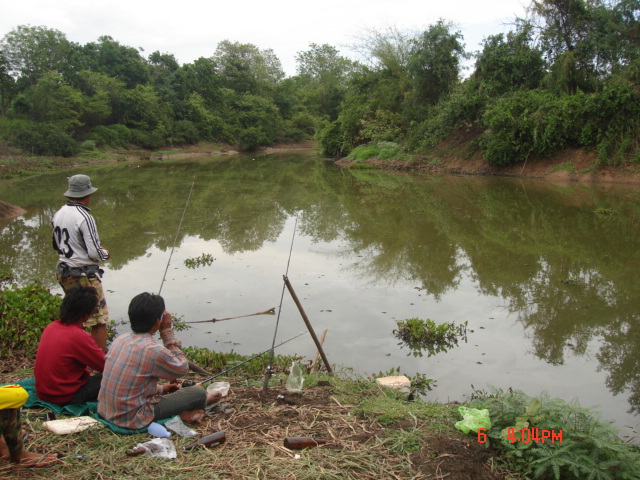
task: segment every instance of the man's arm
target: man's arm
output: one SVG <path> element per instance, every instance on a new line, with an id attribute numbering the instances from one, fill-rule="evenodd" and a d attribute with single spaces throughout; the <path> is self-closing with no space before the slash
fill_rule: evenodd
<path id="1" fill-rule="evenodd" d="M 110 255 L 108 251 L 101 246 L 96 225 L 94 219 L 89 213 L 82 211 L 84 221 L 80 223 L 79 227 L 81 236 L 82 236 L 87 252 L 89 258 L 98 263 L 108 259 Z"/>
<path id="2" fill-rule="evenodd" d="M 159 333 L 165 347 L 158 357 L 154 366 L 154 374 L 160 378 L 172 380 L 185 375 L 188 371 L 188 361 L 181 349 L 181 341 L 176 337 L 172 328 L 171 319 L 171 315 L 168 311 L 164 311 L 160 326 Z"/>

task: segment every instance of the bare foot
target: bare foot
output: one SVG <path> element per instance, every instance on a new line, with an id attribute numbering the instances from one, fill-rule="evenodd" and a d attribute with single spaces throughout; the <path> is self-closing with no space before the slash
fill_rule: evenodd
<path id="1" fill-rule="evenodd" d="M 204 418 L 205 413 L 203 409 L 198 409 L 196 410 L 184 411 L 179 415 L 181 419 L 185 422 L 197 422 Z"/>
<path id="2" fill-rule="evenodd" d="M 8 447 L 3 437 L 1 435 L 0 437 L 0 459 L 7 460 L 9 460 L 10 454 Z"/>
<path id="3" fill-rule="evenodd" d="M 42 468 L 51 466 L 58 461 L 57 454 L 42 454 L 23 451 L 20 455 L 11 459 L 11 462 L 15 464 L 12 467 L 13 470 L 20 470 L 30 468 Z"/>
<path id="4" fill-rule="evenodd" d="M 206 399 L 206 404 L 208 405 L 222 398 L 222 394 L 219 392 L 207 392 Z"/>

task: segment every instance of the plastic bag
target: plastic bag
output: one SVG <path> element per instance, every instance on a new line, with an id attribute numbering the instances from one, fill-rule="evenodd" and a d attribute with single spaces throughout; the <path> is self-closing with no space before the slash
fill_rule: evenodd
<path id="1" fill-rule="evenodd" d="M 287 391 L 293 392 L 297 392 L 301 391 L 303 387 L 304 379 L 302 371 L 298 364 L 294 361 L 292 365 L 291 369 L 286 381 L 285 387 Z"/>
<path id="2" fill-rule="evenodd" d="M 210 384 L 207 388 L 207 392 L 210 393 L 220 393 L 222 397 L 228 396 L 227 395 L 230 388 L 230 383 L 228 382 L 215 382 Z"/>
<path id="3" fill-rule="evenodd" d="M 192 429 L 183 423 L 179 416 L 176 415 L 165 423 L 165 426 L 177 434 L 181 436 L 190 438 L 198 436 L 198 432 Z"/>
<path id="4" fill-rule="evenodd" d="M 481 428 L 488 430 L 491 428 L 491 423 L 488 409 L 478 409 L 461 406 L 458 411 L 462 415 L 463 419 L 455 423 L 455 427 L 457 428 L 466 434 L 472 431 L 476 432 Z"/>
<path id="5" fill-rule="evenodd" d="M 155 438 L 151 440 L 134 446 L 134 450 L 140 449 L 144 449 L 146 450 L 144 454 L 151 457 L 157 457 L 171 459 L 175 459 L 177 455 L 175 447 L 169 438 Z"/>

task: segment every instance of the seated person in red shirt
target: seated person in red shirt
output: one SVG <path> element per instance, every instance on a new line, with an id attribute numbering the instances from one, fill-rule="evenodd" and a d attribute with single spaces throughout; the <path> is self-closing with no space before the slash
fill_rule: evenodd
<path id="1" fill-rule="evenodd" d="M 60 319 L 53 322 L 44 329 L 38 347 L 34 371 L 36 395 L 42 400 L 60 405 L 81 404 L 90 401 L 96 401 L 100 387 L 105 361 L 105 355 L 92 336 L 82 326 L 98 307 L 98 293 L 93 286 L 76 286 L 67 291 L 60 308 Z M 100 372 L 91 377 L 90 369 Z"/>
<path id="2" fill-rule="evenodd" d="M 176 383 L 157 384 L 160 379 L 174 381 L 188 373 L 188 361 L 180 348 L 182 343 L 176 338 L 172 329 L 171 314 L 165 310 L 165 303 L 161 296 L 144 292 L 131 299 L 128 311 L 132 331 L 118 336 L 111 345 L 107 354 L 102 384 L 98 398 L 98 413 L 106 420 L 122 428 L 139 429 L 145 428 L 154 421 L 178 415 L 187 420 L 194 411 L 203 410 L 206 405 L 222 397 L 220 393 L 209 393 L 202 387 L 197 385 L 180 389 Z M 164 346 L 155 341 L 154 334 L 159 331 Z"/>

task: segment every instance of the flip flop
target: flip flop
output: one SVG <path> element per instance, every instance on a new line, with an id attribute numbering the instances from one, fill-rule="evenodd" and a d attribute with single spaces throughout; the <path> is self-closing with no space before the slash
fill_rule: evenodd
<path id="1" fill-rule="evenodd" d="M 32 468 L 45 468 L 51 466 L 59 460 L 56 454 L 44 454 L 39 457 L 35 457 L 26 459 L 22 459 L 19 463 L 12 465 L 12 470 L 20 470 Z"/>

